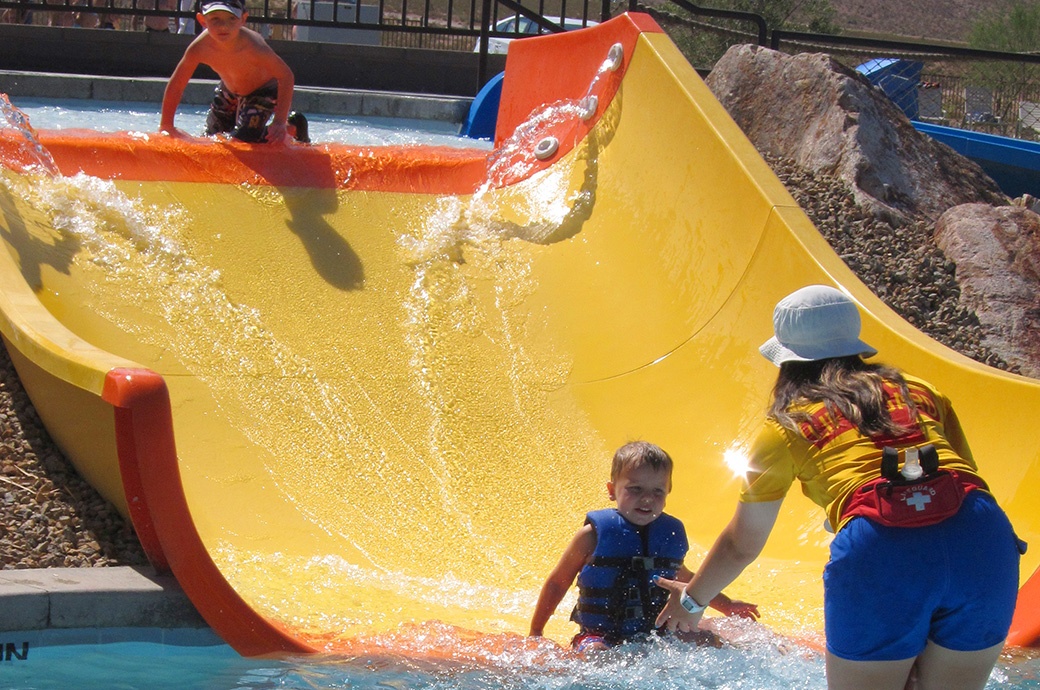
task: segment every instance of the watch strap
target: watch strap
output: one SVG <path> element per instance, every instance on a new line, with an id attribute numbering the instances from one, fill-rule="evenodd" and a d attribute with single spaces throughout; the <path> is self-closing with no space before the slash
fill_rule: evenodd
<path id="1" fill-rule="evenodd" d="M 702 613 L 708 606 L 700 604 L 688 594 L 686 590 L 684 589 L 680 597 L 679 602 L 683 609 L 692 614 Z"/>

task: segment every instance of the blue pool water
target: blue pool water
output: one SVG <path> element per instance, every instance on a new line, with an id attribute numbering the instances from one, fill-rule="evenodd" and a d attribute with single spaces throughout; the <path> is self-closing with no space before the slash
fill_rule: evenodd
<path id="1" fill-rule="evenodd" d="M 334 142 L 361 145 L 398 145 L 417 144 L 472 148 L 490 148 L 491 143 L 458 136 L 459 124 L 430 120 L 325 115 L 308 113 L 309 133 L 313 143 Z M 73 99 L 12 98 L 12 104 L 26 114 L 35 129 L 89 129 L 102 132 L 129 131 L 151 133 L 158 131 L 160 104 Z M 207 106 L 180 106 L 175 121 L 176 127 L 190 134 L 201 136 L 205 127 Z"/>
<path id="2" fill-rule="evenodd" d="M 659 641 L 617 649 L 585 662 L 559 654 L 525 651 L 502 652 L 479 663 L 423 660 L 395 655 L 362 658 L 326 655 L 255 659 L 242 658 L 208 631 L 181 631 L 175 639 L 161 639 L 163 631 L 138 629 L 137 636 L 151 641 L 89 642 L 98 631 L 46 631 L 59 634 L 54 642 L 31 639 L 41 633 L 0 633 L 6 653 L 0 663 L 0 687 L 48 690 L 125 688 L 157 690 L 191 688 L 311 689 L 322 688 L 414 688 L 474 690 L 513 688 L 520 690 L 585 690 L 640 687 L 652 690 L 659 688 L 824 688 L 822 659 L 810 651 L 782 648 L 763 630 L 761 635 L 753 635 L 730 648 L 712 649 Z M 118 630 L 111 637 L 133 639 L 135 631 Z M 85 644 L 68 643 L 78 634 Z"/>
<path id="3" fill-rule="evenodd" d="M 416 659 L 392 654 L 376 657 L 354 657 L 331 655 L 291 656 L 276 658 L 242 658 L 208 631 L 165 631 L 150 629 L 103 631 L 53 631 L 0 634 L 0 687 L 14 689 L 61 690 L 285 689 L 294 690 L 349 689 L 512 690 L 668 690 L 679 687 L 692 689 L 805 690 L 826 688 L 823 659 L 817 652 L 779 641 L 760 625 L 740 622 L 734 642 L 722 648 L 699 648 L 672 641 L 655 640 L 648 643 L 627 645 L 585 661 L 542 651 L 506 651 L 478 662 Z M 1003 659 L 986 688 L 1040 688 L 1040 664 L 1034 654 Z M 88 641 L 107 634 L 113 642 Z M 87 639 L 82 645 L 70 642 L 76 635 Z"/>

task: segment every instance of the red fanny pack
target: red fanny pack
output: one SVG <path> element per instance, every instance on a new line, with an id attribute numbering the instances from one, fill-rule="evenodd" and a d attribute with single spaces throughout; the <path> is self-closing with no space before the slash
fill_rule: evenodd
<path id="1" fill-rule="evenodd" d="M 893 480 L 882 477 L 871 481 L 857 489 L 848 499 L 842 512 L 842 521 L 855 516 L 867 517 L 883 525 L 893 527 L 921 527 L 936 524 L 956 514 L 967 494 L 976 489 L 989 490 L 984 481 L 973 475 L 952 470 L 940 470 L 916 480 Z"/>

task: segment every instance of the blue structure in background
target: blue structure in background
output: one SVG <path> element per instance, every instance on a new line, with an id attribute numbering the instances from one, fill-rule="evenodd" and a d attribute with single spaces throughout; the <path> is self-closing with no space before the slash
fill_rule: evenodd
<path id="1" fill-rule="evenodd" d="M 922 62 L 893 58 L 876 58 L 857 66 L 856 71 L 863 75 L 873 84 L 881 88 L 888 97 L 912 120 L 916 120 L 919 114 L 918 97 L 918 87 L 923 66 Z"/>
<path id="2" fill-rule="evenodd" d="M 482 87 L 472 102 L 466 119 L 461 129 L 461 135 L 469 138 L 490 140 L 494 138 L 504 76 L 504 71 L 491 79 Z"/>
<path id="3" fill-rule="evenodd" d="M 949 146 L 962 155 L 979 164 L 983 169 L 1000 187 L 1003 192 L 1014 198 L 1026 193 L 1040 197 L 1040 142 L 1036 142 L 913 121 L 913 125 L 916 129 Z"/>
<path id="4" fill-rule="evenodd" d="M 884 92 L 909 118 L 916 129 L 949 146 L 957 152 L 979 164 L 1007 196 L 1016 197 L 1027 193 L 1040 197 L 1040 143 L 933 124 L 918 121 L 920 113 L 919 102 L 919 87 L 924 63 L 896 58 L 876 58 L 859 65 L 856 70 Z"/>

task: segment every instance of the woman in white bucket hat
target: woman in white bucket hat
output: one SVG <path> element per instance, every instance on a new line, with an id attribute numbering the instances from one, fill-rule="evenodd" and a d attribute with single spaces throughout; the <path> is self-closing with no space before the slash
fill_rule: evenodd
<path id="1" fill-rule="evenodd" d="M 774 525 L 784 497 L 797 478 L 805 494 L 824 509 L 836 531 L 824 576 L 828 688 L 846 690 L 904 690 L 913 674 L 919 688 L 939 690 L 980 689 L 986 684 L 1009 628 L 1017 594 L 1019 557 L 1024 548 L 981 478 L 950 401 L 928 383 L 887 366 L 863 361 L 878 352 L 860 338 L 860 314 L 855 304 L 836 288 L 814 284 L 792 293 L 778 303 L 773 314 L 774 334 L 759 351 L 780 369 L 769 412 L 754 443 L 737 510 L 690 583 L 659 582 L 673 593 L 657 624 L 684 631 L 696 628 L 703 607 L 758 557 Z"/>

